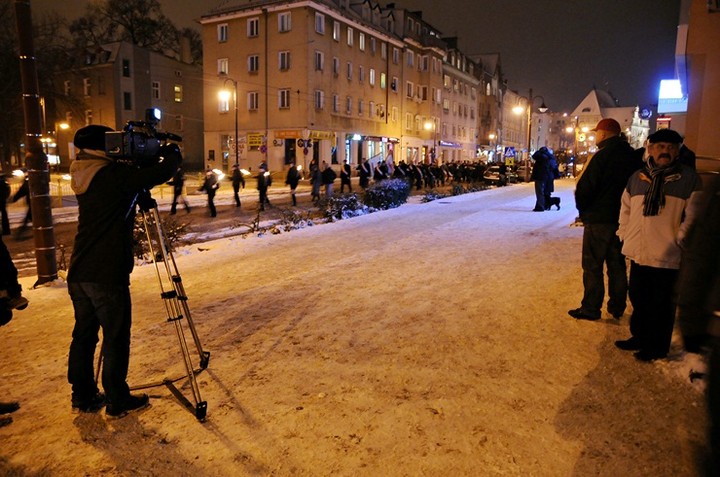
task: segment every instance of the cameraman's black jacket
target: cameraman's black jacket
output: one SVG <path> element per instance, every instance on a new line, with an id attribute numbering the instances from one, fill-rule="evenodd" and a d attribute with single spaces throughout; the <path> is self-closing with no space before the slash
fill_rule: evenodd
<path id="1" fill-rule="evenodd" d="M 179 152 L 166 154 L 161 162 L 149 167 L 140 168 L 115 162 L 98 153 L 83 151 L 71 165 L 71 186 L 77 197 L 79 209 L 78 230 L 75 240 L 67 281 L 97 283 L 116 285 L 129 285 L 129 276 L 134 265 L 133 248 L 133 232 L 135 213 L 134 202 L 139 191 L 149 189 L 168 180 L 178 167 L 180 157 Z"/>

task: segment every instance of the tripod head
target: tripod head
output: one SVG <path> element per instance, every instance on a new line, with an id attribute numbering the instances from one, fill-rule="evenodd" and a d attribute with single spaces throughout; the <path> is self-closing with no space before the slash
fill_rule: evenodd
<path id="1" fill-rule="evenodd" d="M 149 190 L 144 189 L 137 193 L 135 201 L 141 211 L 146 212 L 157 207 L 157 202 L 152 196 Z"/>

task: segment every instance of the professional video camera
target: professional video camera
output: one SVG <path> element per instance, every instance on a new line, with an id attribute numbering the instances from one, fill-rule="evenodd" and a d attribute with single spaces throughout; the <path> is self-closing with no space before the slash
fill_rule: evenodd
<path id="1" fill-rule="evenodd" d="M 182 142 L 182 137 L 175 134 L 157 131 L 156 127 L 161 118 L 161 111 L 157 108 L 146 109 L 144 121 L 128 121 L 122 131 L 113 131 L 105 133 L 105 152 L 107 156 L 121 160 L 128 160 L 137 166 L 153 165 L 158 158 L 161 146 L 169 141 L 176 142 Z"/>

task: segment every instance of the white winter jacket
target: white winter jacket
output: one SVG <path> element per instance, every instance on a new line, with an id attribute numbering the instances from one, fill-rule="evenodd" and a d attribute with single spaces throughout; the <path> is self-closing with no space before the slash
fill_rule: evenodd
<path id="1" fill-rule="evenodd" d="M 635 172 L 630 178 L 623 194 L 617 234 L 623 243 L 622 253 L 639 265 L 679 270 L 682 244 L 689 226 L 696 217 L 700 199 L 701 182 L 697 173 L 689 167 L 682 166 L 679 179 L 664 183 L 665 204 L 656 216 L 643 216 L 643 208 L 645 193 L 652 183 L 643 169 Z"/>

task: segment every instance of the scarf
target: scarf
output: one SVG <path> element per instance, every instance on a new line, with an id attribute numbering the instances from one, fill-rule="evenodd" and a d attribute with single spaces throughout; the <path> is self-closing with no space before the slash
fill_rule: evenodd
<path id="1" fill-rule="evenodd" d="M 657 166 L 652 156 L 648 161 L 645 168 L 640 174 L 640 179 L 651 184 L 645 193 L 643 213 L 644 216 L 654 216 L 658 215 L 660 210 L 664 207 L 665 203 L 664 185 L 669 182 L 675 181 L 681 178 L 681 165 L 678 161 L 674 161 L 668 165 L 663 167 Z"/>

